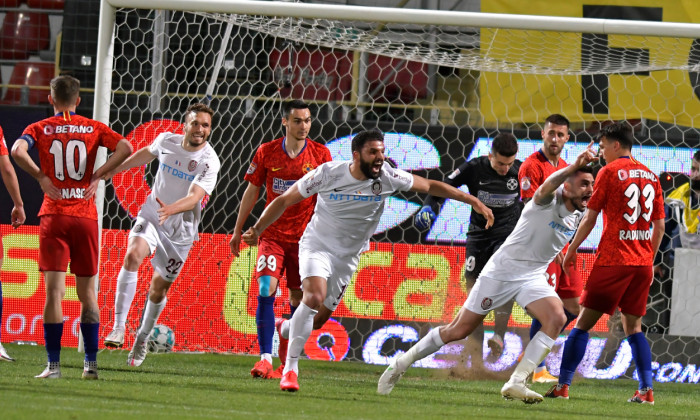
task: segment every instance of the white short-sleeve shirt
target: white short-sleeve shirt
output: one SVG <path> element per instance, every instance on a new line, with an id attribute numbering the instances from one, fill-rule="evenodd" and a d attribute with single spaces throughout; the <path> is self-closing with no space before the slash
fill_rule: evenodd
<path id="1" fill-rule="evenodd" d="M 152 223 L 158 224 L 157 210 L 160 206 L 155 199 L 157 197 L 166 204 L 170 204 L 186 196 L 192 183 L 196 184 L 205 190 L 207 194 L 211 194 L 216 184 L 218 173 L 220 169 L 220 161 L 214 150 L 208 142 L 201 150 L 192 152 L 187 151 L 181 146 L 185 135 L 167 132 L 159 135 L 149 147 L 150 153 L 157 156 L 159 166 L 151 192 L 139 213 L 140 216 Z M 172 242 L 180 244 L 190 243 L 198 238 L 198 226 L 201 219 L 201 201 L 191 210 L 169 217 L 164 224 L 160 227 Z"/>
<path id="2" fill-rule="evenodd" d="M 386 199 L 396 191 L 408 191 L 413 185 L 413 176 L 405 171 L 393 168 L 385 162 L 377 179 L 356 180 L 350 173 L 350 161 L 328 162 L 321 165 L 301 178 L 296 185 L 301 195 L 305 198 L 318 193 L 317 202 L 313 216 L 300 240 L 300 247 L 330 251 L 337 255 L 357 255 L 369 248 L 369 240 L 375 231 L 384 209 Z"/>
<path id="3" fill-rule="evenodd" d="M 536 205 L 533 199 L 527 203 L 513 231 L 503 244 L 489 260 L 482 271 L 481 276 L 502 281 L 519 281 L 533 279 L 543 279 L 548 266 L 574 235 L 583 213 L 579 211 L 569 212 L 565 205 L 562 194 L 564 186 L 560 186 L 556 191 L 554 199 L 546 205 Z"/>

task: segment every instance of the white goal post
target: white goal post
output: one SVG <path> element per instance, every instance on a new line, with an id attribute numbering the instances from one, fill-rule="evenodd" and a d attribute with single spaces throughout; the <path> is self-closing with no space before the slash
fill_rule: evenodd
<path id="1" fill-rule="evenodd" d="M 268 1 L 222 0 L 102 0 L 96 63 L 94 118 L 111 126 L 141 147 L 158 130 L 177 129 L 182 112 L 191 101 L 209 101 L 217 113 L 211 142 L 223 160 L 219 183 L 204 213 L 201 239 L 186 265 L 189 272 L 172 287 L 179 297 L 178 315 L 164 311 L 165 323 L 176 332 L 176 350 L 256 352 L 252 274 L 257 250 L 246 247 L 236 259 L 228 251 L 228 240 L 244 186 L 243 175 L 258 145 L 281 135 L 278 111 L 283 100 L 300 97 L 311 105 L 314 117 L 313 139 L 326 143 L 335 159 L 348 159 L 349 139 L 358 129 L 378 127 L 386 133 L 388 156 L 398 167 L 441 180 L 467 159 L 488 153 L 491 138 L 500 130 L 512 131 L 519 138 L 519 160 L 539 149 L 541 124 L 549 114 L 561 113 L 571 120 L 571 139 L 562 157 L 569 162 L 596 134 L 600 127 L 614 120 L 629 120 L 640 143 L 633 153 L 674 188 L 689 172 L 691 154 L 700 142 L 700 24 L 661 21 L 543 16 L 488 12 L 492 6 L 482 2 L 484 13 Z M 402 195 L 387 203 L 387 211 L 332 323 L 304 349 L 310 357 L 385 363 L 429 327 L 450 320 L 467 295 L 460 278 L 464 270 L 464 244 L 470 208 L 447 201 L 433 227 L 427 234 L 413 227 L 412 218 L 425 197 Z M 104 197 L 103 229 L 101 298 L 111 310 L 115 279 L 111 278 L 122 261 L 126 234 L 153 170 L 141 168 L 101 188 L 98 197 Z M 657 281 L 645 321 L 660 376 L 679 381 L 700 381 L 699 359 L 685 345 L 700 346 L 698 338 L 677 338 L 667 334 L 671 295 L 671 275 Z M 621 344 L 614 321 L 595 327 L 600 339 L 582 370 L 587 377 L 630 376 L 628 348 Z M 512 326 L 524 327 L 530 319 L 521 307 L 513 313 Z M 506 339 L 513 350 L 523 345 L 518 331 Z M 454 361 L 430 359 L 423 366 L 454 366 Z M 556 350 L 548 361 L 553 374 L 558 371 Z M 593 253 L 588 253 L 581 268 L 589 271 Z M 597 230 L 583 248 L 595 249 Z M 491 369 L 507 370 L 506 356 Z M 275 306 L 278 316 L 286 310 L 280 298 Z M 597 360 L 609 364 L 607 370 L 596 367 Z"/>

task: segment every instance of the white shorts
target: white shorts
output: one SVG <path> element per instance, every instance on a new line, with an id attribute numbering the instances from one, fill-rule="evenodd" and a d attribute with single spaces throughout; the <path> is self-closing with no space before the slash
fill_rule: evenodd
<path id="1" fill-rule="evenodd" d="M 299 250 L 299 269 L 303 287 L 303 279 L 313 276 L 325 278 L 327 286 L 326 296 L 323 302 L 324 306 L 333 312 L 337 308 L 347 287 L 352 279 L 359 261 L 359 256 L 351 256 L 339 257 L 325 251 L 312 250 L 301 248 Z"/>
<path id="2" fill-rule="evenodd" d="M 523 308 L 537 300 L 548 297 L 554 297 L 558 299 L 558 296 L 553 288 L 542 278 L 536 279 L 517 281 L 501 281 L 480 275 L 462 307 L 477 314 L 486 315 L 492 310 L 505 304 L 514 298 L 517 303 Z"/>
<path id="3" fill-rule="evenodd" d="M 157 225 L 141 217 L 137 217 L 136 221 L 129 234 L 129 238 L 136 237 L 141 237 L 147 242 L 151 253 L 155 253 L 151 260 L 151 264 L 154 269 L 165 281 L 172 282 L 176 279 L 179 274 L 192 246 L 192 242 L 187 245 L 182 245 L 171 242 L 170 240 Z"/>

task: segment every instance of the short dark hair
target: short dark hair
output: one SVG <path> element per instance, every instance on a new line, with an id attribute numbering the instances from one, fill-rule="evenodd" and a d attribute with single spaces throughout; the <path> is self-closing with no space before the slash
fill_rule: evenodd
<path id="1" fill-rule="evenodd" d="M 53 78 L 50 83 L 51 95 L 55 105 L 62 107 L 74 105 L 79 96 L 80 88 L 80 81 L 72 76 L 66 75 L 62 75 Z"/>
<path id="2" fill-rule="evenodd" d="M 375 128 L 374 129 L 366 130 L 360 132 L 353 137 L 351 144 L 351 152 L 359 151 L 358 152 L 362 149 L 366 142 L 374 140 L 384 141 L 384 135 L 379 129 Z"/>
<path id="3" fill-rule="evenodd" d="M 574 173 L 570 175 L 567 181 L 571 183 L 576 176 L 580 173 L 586 173 L 590 174 L 595 178 L 596 176 L 593 165 L 587 165 L 577 169 Z"/>
<path id="4" fill-rule="evenodd" d="M 282 117 L 287 118 L 291 114 L 294 109 L 309 109 L 309 105 L 302 100 L 296 99 L 295 100 L 291 100 L 285 103 L 284 104 L 282 110 Z"/>
<path id="5" fill-rule="evenodd" d="M 693 155 L 693 159 L 700 162 L 700 150 L 697 150 Z"/>
<path id="6" fill-rule="evenodd" d="M 632 127 L 624 121 L 619 121 L 602 128 L 598 136 L 598 141 L 604 137 L 610 141 L 618 141 L 621 147 L 625 149 L 630 150 L 634 144 L 634 138 L 632 132 Z"/>
<path id="7" fill-rule="evenodd" d="M 201 112 L 208 113 L 213 120 L 214 114 L 214 110 L 205 104 L 201 103 L 194 103 L 189 106 L 186 111 L 186 115 L 192 112 L 200 113 Z"/>
<path id="8" fill-rule="evenodd" d="M 575 173 L 576 174 L 580 172 L 592 174 L 594 173 L 594 169 L 592 165 L 588 165 L 581 167 L 576 170 Z"/>
<path id="9" fill-rule="evenodd" d="M 545 123 L 550 123 L 556 125 L 564 125 L 568 128 L 570 124 L 569 120 L 567 118 L 560 114 L 552 114 L 546 118 Z"/>
<path id="10" fill-rule="evenodd" d="M 516 155 L 518 151 L 518 143 L 516 137 L 511 133 L 500 133 L 495 136 L 492 143 L 491 150 L 493 154 L 498 154 L 505 157 L 510 157 Z"/>

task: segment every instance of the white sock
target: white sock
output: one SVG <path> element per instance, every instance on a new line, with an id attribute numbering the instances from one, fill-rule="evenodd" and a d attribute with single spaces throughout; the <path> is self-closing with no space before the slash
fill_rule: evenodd
<path id="1" fill-rule="evenodd" d="M 397 366 L 403 369 L 407 369 L 409 367 L 415 362 L 422 359 L 427 356 L 436 352 L 445 344 L 441 338 L 439 332 L 439 328 L 434 328 L 405 353 L 398 358 L 396 362 Z"/>
<path id="2" fill-rule="evenodd" d="M 305 344 L 313 329 L 313 320 L 315 315 L 318 311 L 310 308 L 302 302 L 298 307 L 291 319 L 289 329 L 289 340 L 287 357 L 283 374 L 292 371 L 298 374 L 298 359 L 302 352 Z"/>
<path id="3" fill-rule="evenodd" d="M 290 324 L 290 320 L 286 320 L 281 324 L 280 331 L 283 338 L 288 339 L 289 337 Z"/>
<path id="4" fill-rule="evenodd" d="M 261 360 L 267 360 L 271 365 L 272 363 L 272 355 L 269 353 L 262 353 L 261 356 Z"/>
<path id="5" fill-rule="evenodd" d="M 138 272 L 127 271 L 123 266 L 118 274 L 117 283 L 117 289 L 115 294 L 114 315 L 115 313 L 114 324 L 114 328 L 124 329 L 130 307 L 134 298 L 138 281 Z"/>
<path id="6" fill-rule="evenodd" d="M 147 301 L 140 327 L 139 326 L 138 334 L 139 338 L 144 339 L 148 337 L 151 334 L 152 330 L 167 302 L 167 297 L 159 303 L 155 303 L 147 299 Z"/>
<path id="7" fill-rule="evenodd" d="M 527 378 L 548 354 L 550 352 L 555 340 L 540 331 L 539 330 L 531 340 L 525 349 L 522 360 L 516 367 L 510 379 L 511 382 L 524 382 Z"/>

